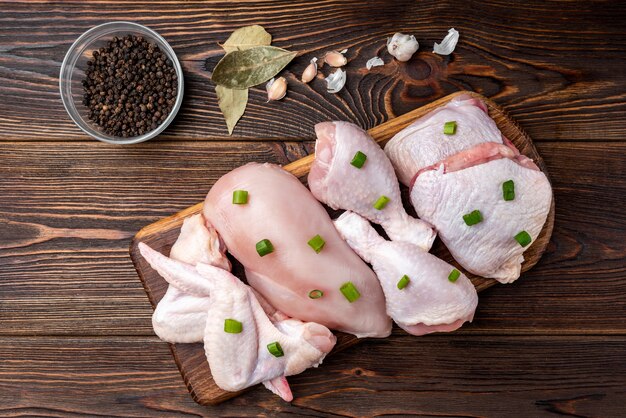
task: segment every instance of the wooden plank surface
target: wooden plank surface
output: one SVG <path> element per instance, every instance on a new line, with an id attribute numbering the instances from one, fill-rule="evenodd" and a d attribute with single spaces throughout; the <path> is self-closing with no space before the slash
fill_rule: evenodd
<path id="1" fill-rule="evenodd" d="M 626 98 L 626 3 L 618 1 L 499 1 L 467 2 L 439 1 L 207 2 L 157 1 L 57 1 L 22 0 L 0 3 L 0 309 L 0 415 L 5 416 L 394 416 L 556 416 L 623 417 L 626 337 L 626 214 Z M 366 342 L 327 359 L 323 367 L 291 379 L 298 397 L 290 406 L 259 387 L 216 408 L 198 407 L 189 396 L 166 346 L 151 333 L 149 304 L 126 254 L 129 238 L 142 226 L 202 200 L 206 189 L 222 174 L 247 161 L 291 162 L 311 152 L 310 131 L 315 122 L 331 119 L 350 120 L 367 129 L 461 88 L 475 90 L 497 101 L 533 138 L 551 173 L 557 204 L 554 236 L 541 262 L 514 285 L 494 287 L 483 292 L 474 324 L 452 335 L 415 340 L 398 331 L 382 342 Z M 138 21 L 154 28 L 170 41 L 182 61 L 186 78 L 186 99 L 175 123 L 158 140 L 132 147 L 115 147 L 90 141 L 68 120 L 57 94 L 59 65 L 69 45 L 85 30 L 97 24 L 119 19 Z M 284 102 L 266 104 L 262 88 L 252 89 L 250 109 L 232 138 L 227 136 L 208 78 L 221 53 L 217 45 L 237 26 L 262 23 L 274 36 L 276 44 L 301 52 L 285 72 L 291 88 Z M 311 56 L 349 46 L 348 87 L 337 95 L 326 95 L 321 75 L 307 87 L 295 81 Z M 422 45 L 416 58 L 405 65 L 389 65 L 366 74 L 364 61 L 384 50 L 385 38 L 397 30 L 414 33 Z M 444 59 L 430 53 L 433 42 L 440 41 L 450 26 L 462 32 L 456 53 Z M 394 366 L 411 354 L 399 372 Z"/>
<path id="2" fill-rule="evenodd" d="M 192 139 L 228 139 L 207 68 L 211 70 L 224 52 L 219 46 L 235 28 L 251 24 L 263 24 L 274 37 L 275 44 L 301 53 L 285 71 L 290 90 L 285 101 L 267 104 L 264 87 L 252 89 L 247 114 L 234 133 L 237 137 L 257 140 L 271 138 L 309 139 L 314 124 L 331 118 L 352 121 L 367 129 L 459 89 L 474 90 L 497 99 L 537 142 L 546 139 L 571 140 L 621 140 L 626 117 L 626 96 L 622 88 L 626 81 L 626 34 L 623 29 L 626 9 L 622 1 L 487 1 L 477 2 L 432 0 L 422 1 L 305 1 L 239 2 L 113 1 L 103 2 L 77 0 L 52 2 L 22 1 L 7 3 L 0 19 L 0 86 L 7 106 L 0 107 L 0 140 L 84 140 L 84 135 L 66 115 L 58 95 L 58 71 L 67 48 L 81 33 L 98 24 L 116 20 L 132 20 L 152 27 L 168 40 L 178 55 L 185 73 L 185 101 L 175 122 L 163 136 Z M 348 48 L 348 88 L 336 95 L 327 95 L 321 75 L 308 86 L 296 81 L 311 58 L 332 49 Z M 391 64 L 366 73 L 366 60 L 384 51 L 386 38 L 399 30 L 415 34 L 422 46 L 411 66 Z M 450 26 L 460 30 L 462 39 L 454 56 L 442 57 L 430 53 L 433 43 L 441 40 Z"/>
<path id="3" fill-rule="evenodd" d="M 452 100 L 458 97 L 470 96 L 481 100 L 486 106 L 490 115 L 504 136 L 508 138 L 520 152 L 533 160 L 549 179 L 546 166 L 529 136 L 492 101 L 476 93 L 461 91 L 449 95 L 371 129 L 368 132 L 377 143 L 383 145 L 395 135 L 421 117 L 448 104 Z M 154 270 L 150 267 L 140 253 L 138 246 L 141 241 L 162 254 L 167 254 L 178 237 L 184 219 L 190 216 L 201 212 L 204 204 L 200 203 L 145 227 L 134 238 L 130 247 L 131 258 L 153 307 L 157 305 L 167 290 L 167 282 Z M 210 371 L 202 344 L 170 344 L 171 350 L 185 382 L 195 401 L 204 405 L 214 405 L 236 396 L 238 392 L 230 392 L 223 390 L 216 385 Z M 524 253 L 524 262 L 521 269 L 522 274 L 535 266 L 545 251 L 551 237 L 554 224 L 554 200 L 544 225 L 539 235 Z M 469 278 L 479 292 L 497 284 L 495 280 L 481 277 L 470 273 L 457 264 L 443 245 L 437 245 L 432 252 L 437 256 L 452 263 Z M 284 166 L 284 169 L 305 182 L 315 157 L 311 154 Z M 359 339 L 349 334 L 337 333 L 337 343 L 333 352 L 340 351 L 359 342 Z M 234 269 L 234 273 L 244 280 L 245 273 Z M 411 205 L 406 198 L 405 205 L 408 209 Z"/>

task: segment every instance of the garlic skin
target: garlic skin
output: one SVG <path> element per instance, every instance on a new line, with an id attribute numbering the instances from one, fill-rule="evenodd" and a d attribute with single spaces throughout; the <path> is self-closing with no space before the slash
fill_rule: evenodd
<path id="1" fill-rule="evenodd" d="M 326 53 L 323 59 L 325 63 L 327 63 L 333 67 L 341 67 L 347 64 L 347 58 L 342 54 L 348 51 L 347 49 L 341 52 L 333 51 Z"/>
<path id="2" fill-rule="evenodd" d="M 343 70 L 339 68 L 335 72 L 330 74 L 330 75 L 324 79 L 327 83 L 327 91 L 330 93 L 336 93 L 340 91 L 344 86 L 346 82 L 347 78 L 347 73 Z"/>
<path id="3" fill-rule="evenodd" d="M 384 65 L 384 62 L 380 57 L 376 56 L 370 59 L 366 62 L 366 66 L 367 70 L 371 70 L 371 68 Z"/>
<path id="4" fill-rule="evenodd" d="M 395 57 L 398 61 L 405 62 L 409 60 L 418 49 L 419 45 L 416 39 L 413 35 L 408 35 L 400 33 L 395 33 L 392 38 L 388 38 L 387 45 L 388 52 Z"/>
<path id="5" fill-rule="evenodd" d="M 305 83 L 308 83 L 313 80 L 316 76 L 318 71 L 317 64 L 317 58 L 313 58 L 302 74 L 301 81 Z"/>
<path id="6" fill-rule="evenodd" d="M 459 38 L 459 32 L 455 28 L 451 28 L 446 36 L 439 45 L 436 41 L 434 44 L 433 52 L 440 55 L 447 55 L 451 54 L 454 50 L 458 42 Z"/>
<path id="7" fill-rule="evenodd" d="M 280 77 L 277 79 L 272 78 L 266 85 L 266 89 L 268 96 L 268 102 L 275 100 L 280 100 L 286 95 L 287 87 L 287 82 L 284 77 Z"/>

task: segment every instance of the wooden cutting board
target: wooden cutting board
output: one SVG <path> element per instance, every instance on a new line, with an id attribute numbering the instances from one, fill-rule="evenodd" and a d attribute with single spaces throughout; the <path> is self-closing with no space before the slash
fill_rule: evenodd
<path id="1" fill-rule="evenodd" d="M 130 255 L 151 303 L 154 308 L 163 296 L 167 288 L 167 282 L 154 271 L 141 256 L 137 248 L 138 242 L 144 242 L 157 251 L 169 255 L 171 247 L 177 238 L 184 218 L 202 211 L 202 203 L 199 203 L 180 212 L 145 227 L 135 235 L 130 247 Z M 488 108 L 490 115 L 504 135 L 511 140 L 521 153 L 533 159 L 540 169 L 547 175 L 546 166 L 527 134 L 500 108 L 492 101 L 476 93 L 462 91 L 447 96 L 369 130 L 370 135 L 378 142 L 383 145 L 397 133 L 418 118 L 436 108 L 446 104 L 453 98 L 461 94 L 468 94 L 484 101 Z M 235 392 L 225 392 L 214 384 L 201 342 L 196 344 L 170 344 L 171 350 L 184 380 L 194 400 L 202 405 L 213 405 L 240 394 Z M 522 272 L 526 271 L 536 264 L 545 250 L 551 237 L 554 220 L 554 199 L 545 225 L 539 236 L 524 253 L 525 261 L 522 266 Z M 314 155 L 310 155 L 283 167 L 304 182 L 314 159 Z M 356 338 L 347 334 L 337 333 L 338 341 L 332 353 L 341 350 L 358 342 Z M 465 272 L 479 292 L 497 283 L 495 280 L 478 277 Z M 441 258 L 456 265 L 446 248 L 437 240 L 432 252 Z M 243 278 L 243 269 L 235 264 L 232 272 Z M 407 193 L 405 189 L 402 194 L 406 198 Z"/>

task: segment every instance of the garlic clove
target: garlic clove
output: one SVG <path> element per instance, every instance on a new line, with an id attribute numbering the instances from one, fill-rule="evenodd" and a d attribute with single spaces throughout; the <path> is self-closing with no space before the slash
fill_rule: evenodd
<path id="1" fill-rule="evenodd" d="M 327 63 L 332 66 L 335 67 L 341 67 L 347 64 L 347 59 L 343 54 L 343 53 L 335 51 L 327 52 L 323 59 L 325 63 Z"/>
<path id="2" fill-rule="evenodd" d="M 343 88 L 345 84 L 347 79 L 347 75 L 345 71 L 339 68 L 335 72 L 330 74 L 330 75 L 324 79 L 327 83 L 327 91 L 330 93 L 337 93 Z"/>
<path id="3" fill-rule="evenodd" d="M 287 82 L 284 77 L 280 77 L 277 79 L 272 78 L 266 85 L 266 89 L 268 96 L 268 102 L 275 100 L 281 100 L 286 94 L 287 86 Z"/>
<path id="4" fill-rule="evenodd" d="M 433 52 L 440 55 L 447 55 L 451 54 L 454 50 L 456 46 L 459 39 L 459 32 L 453 28 L 451 28 L 446 36 L 440 44 L 434 42 Z"/>
<path id="5" fill-rule="evenodd" d="M 308 83 L 313 80 L 316 76 L 318 71 L 317 64 L 317 58 L 313 58 L 302 74 L 301 81 L 305 83 Z"/>
<path id="6" fill-rule="evenodd" d="M 392 55 L 398 60 L 402 62 L 408 61 L 418 49 L 419 45 L 417 41 L 413 35 L 408 35 L 400 33 L 395 33 L 392 38 L 388 38 L 387 46 L 388 52 Z"/>
<path id="7" fill-rule="evenodd" d="M 371 70 L 371 68 L 384 65 L 384 62 L 380 57 L 376 56 L 370 59 L 366 62 L 366 66 L 367 70 Z"/>

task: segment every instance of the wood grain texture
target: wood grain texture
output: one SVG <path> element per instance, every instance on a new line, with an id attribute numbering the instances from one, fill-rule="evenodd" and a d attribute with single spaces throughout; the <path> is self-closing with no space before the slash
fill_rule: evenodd
<path id="1" fill-rule="evenodd" d="M 262 387 L 257 387 L 237 398 L 215 407 L 205 407 L 195 404 L 189 396 L 171 359 L 167 345 L 154 338 L 75 338 L 0 337 L 0 415 L 7 417 L 38 416 L 56 417 L 75 416 L 138 417 L 193 416 L 246 417 L 262 416 L 283 417 L 448 416 L 511 416 L 536 417 L 540 416 L 623 417 L 623 400 L 626 395 L 626 363 L 622 360 L 626 337 L 514 337 L 452 335 L 423 337 L 418 341 L 402 332 L 395 332 L 391 338 L 361 344 L 327 359 L 319 369 L 312 369 L 289 379 L 296 399 L 291 403 L 285 403 Z"/>
<path id="2" fill-rule="evenodd" d="M 531 158 L 548 177 L 546 166 L 527 134 L 493 102 L 476 93 L 461 91 L 447 96 L 367 131 L 379 143 L 383 145 L 396 134 L 416 120 L 434 110 L 446 105 L 450 100 L 460 96 L 471 96 L 482 100 L 486 105 L 492 118 L 500 130 L 516 147 L 521 153 Z M 202 207 L 201 203 L 143 228 L 134 238 L 130 247 L 130 255 L 154 309 L 167 290 L 167 282 L 149 266 L 140 253 L 137 245 L 141 242 L 164 254 L 168 254 L 179 234 L 184 218 L 201 212 Z M 203 405 L 215 405 L 239 394 L 220 389 L 214 382 L 207 362 L 202 344 L 170 344 L 173 355 L 194 400 Z M 525 252 L 522 272 L 527 271 L 537 264 L 549 243 L 554 224 L 554 200 L 545 224 L 540 234 Z M 449 253 L 442 245 L 438 245 L 432 253 L 454 264 L 468 276 L 479 292 L 495 284 L 496 280 L 479 277 L 466 271 L 454 261 Z M 284 166 L 284 169 L 305 182 L 315 156 L 312 154 Z M 340 351 L 360 341 L 357 337 L 337 332 L 338 340 L 333 352 Z M 243 272 L 232 271 L 244 280 Z M 405 201 L 405 206 L 411 206 Z"/>
<path id="3" fill-rule="evenodd" d="M 331 119 L 349 120 L 367 129 L 459 89 L 475 90 L 503 104 L 535 140 L 621 140 L 626 119 L 626 72 L 626 34 L 623 29 L 626 7 L 621 1 L 592 1 L 582 2 L 533 0 L 522 2 L 497 1 L 466 2 L 434 0 L 422 1 L 329 1 L 313 2 L 284 0 L 268 2 L 234 2 L 111 1 L 15 2 L 0 4 L 0 91 L 0 140 L 52 140 L 87 139 L 68 117 L 58 97 L 58 76 L 64 53 L 78 36 L 93 26 L 113 20 L 131 20 L 153 27 L 171 43 L 184 67 L 186 88 L 185 101 L 174 124 L 163 133 L 166 138 L 227 139 L 227 131 L 219 111 L 210 72 L 223 54 L 217 42 L 224 42 L 234 29 L 251 24 L 262 24 L 273 36 L 275 45 L 300 52 L 284 73 L 289 83 L 289 93 L 283 101 L 267 104 L 264 88 L 252 88 L 248 110 L 234 133 L 238 139 L 308 139 L 315 123 Z M 336 96 L 326 93 L 322 74 L 307 86 L 297 80 L 310 59 L 332 49 L 348 48 L 348 86 Z M 415 34 L 422 48 L 408 64 L 395 63 L 385 51 L 385 39 L 397 31 Z M 454 55 L 444 58 L 430 53 L 433 43 L 442 39 L 449 27 L 456 27 L 462 35 Z M 365 61 L 379 53 L 389 65 L 366 72 Z"/>

